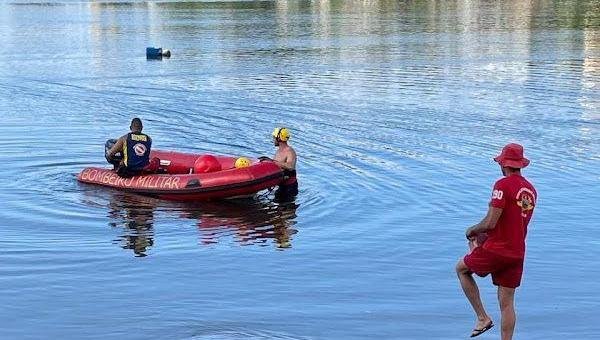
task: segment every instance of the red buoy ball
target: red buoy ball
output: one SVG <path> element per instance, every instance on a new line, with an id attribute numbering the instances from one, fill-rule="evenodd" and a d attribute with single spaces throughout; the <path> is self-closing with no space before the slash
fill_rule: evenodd
<path id="1" fill-rule="evenodd" d="M 215 156 L 209 155 L 204 155 L 197 158 L 194 164 L 194 173 L 208 173 L 212 172 L 221 171 L 222 167 L 218 160 Z"/>

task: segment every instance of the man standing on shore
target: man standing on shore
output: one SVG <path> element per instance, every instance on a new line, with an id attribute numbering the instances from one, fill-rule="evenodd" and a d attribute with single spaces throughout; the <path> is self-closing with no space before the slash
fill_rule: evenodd
<path id="1" fill-rule="evenodd" d="M 459 261 L 456 267 L 456 271 L 463 290 L 474 310 L 478 319 L 470 337 L 478 336 L 493 327 L 493 323 L 483 306 L 480 296 L 478 287 L 472 275 L 474 273 L 482 277 L 491 274 L 493 283 L 498 287 L 498 297 L 501 313 L 501 340 L 508 340 L 512 339 L 516 321 L 516 316 L 514 308 L 514 299 L 515 289 L 520 285 L 525 254 L 525 242 L 528 224 L 536 205 L 537 195 L 535 188 L 521 174 L 521 169 L 529 165 L 529 160 L 523 156 L 523 147 L 518 144 L 510 143 L 503 148 L 501 154 L 494 159 L 500 166 L 504 177 L 497 181 L 494 186 L 487 214 L 481 222 L 467 229 L 466 234 L 471 251 Z"/>

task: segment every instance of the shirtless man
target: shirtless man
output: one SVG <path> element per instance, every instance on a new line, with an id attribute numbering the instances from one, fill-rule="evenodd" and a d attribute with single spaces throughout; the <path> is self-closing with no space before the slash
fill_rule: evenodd
<path id="1" fill-rule="evenodd" d="M 273 160 L 284 172 L 284 181 L 279 186 L 279 190 L 275 193 L 276 197 L 289 197 L 297 195 L 298 191 L 298 184 L 296 174 L 296 168 L 297 156 L 294 150 L 288 143 L 291 135 L 288 129 L 284 127 L 279 127 L 274 129 L 272 136 L 274 145 L 278 147 Z"/>

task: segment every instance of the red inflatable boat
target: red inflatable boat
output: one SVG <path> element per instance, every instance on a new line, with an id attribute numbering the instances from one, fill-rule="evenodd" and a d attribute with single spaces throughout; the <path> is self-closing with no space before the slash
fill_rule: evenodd
<path id="1" fill-rule="evenodd" d="M 250 196 L 259 191 L 273 187 L 281 183 L 283 179 L 283 172 L 276 164 L 270 161 L 262 161 L 252 160 L 249 166 L 241 168 L 235 168 L 236 157 L 214 156 L 218 162 L 221 169 L 217 171 L 201 173 L 195 173 L 194 169 L 198 167 L 197 160 L 205 155 L 160 151 L 151 151 L 151 157 L 160 158 L 160 168 L 162 173 L 142 175 L 126 178 L 119 177 L 114 170 L 110 169 L 92 167 L 83 169 L 77 176 L 77 180 L 81 182 L 105 186 L 125 191 L 148 195 L 162 199 L 184 201 L 192 201 L 229 198 Z"/>

